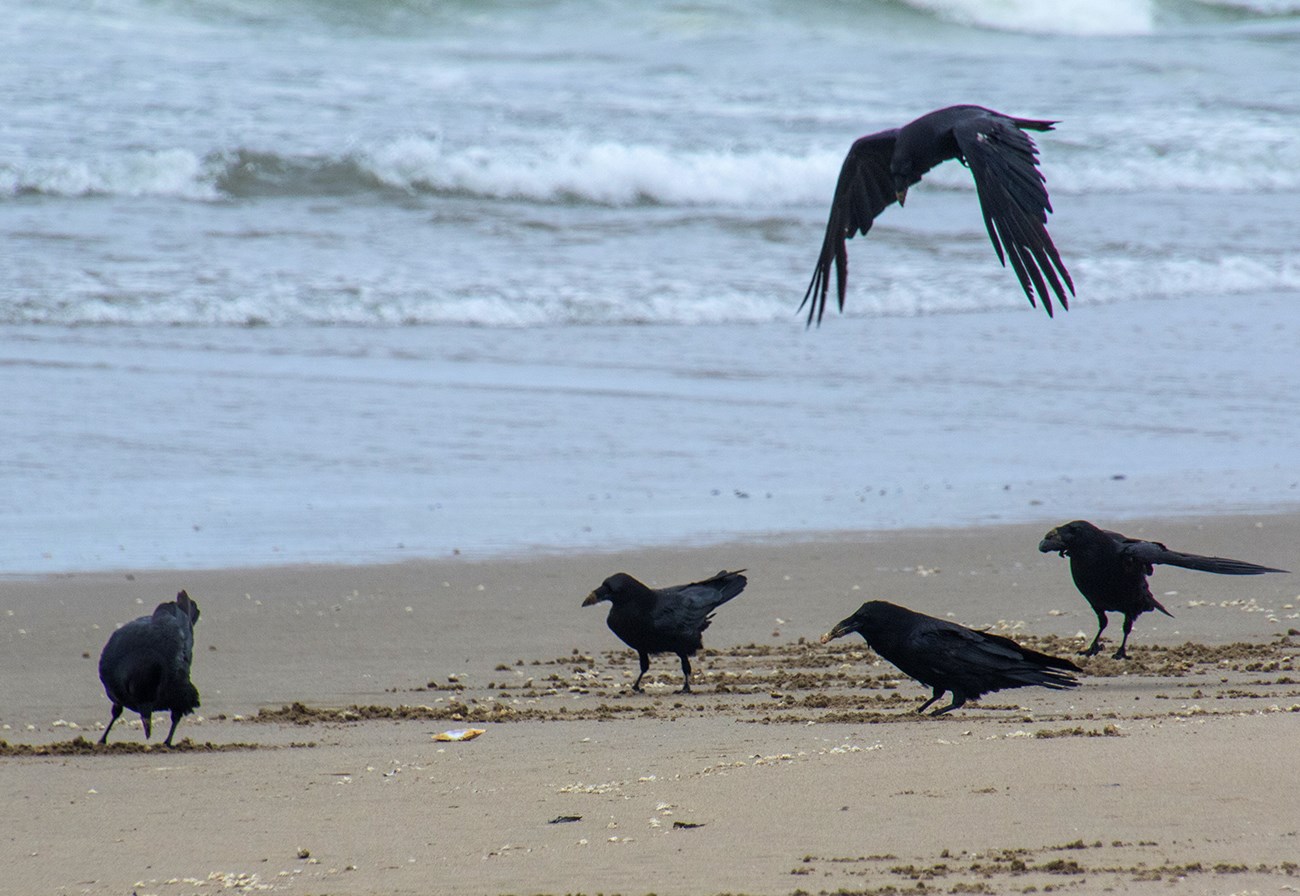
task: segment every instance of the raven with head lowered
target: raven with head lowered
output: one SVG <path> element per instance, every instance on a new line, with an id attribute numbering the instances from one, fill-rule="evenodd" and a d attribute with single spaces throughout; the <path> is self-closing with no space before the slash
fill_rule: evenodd
<path id="1" fill-rule="evenodd" d="M 853 615 L 841 621 L 820 639 L 822 643 L 856 632 L 862 635 L 873 651 L 911 677 L 932 689 L 932 696 L 915 710 L 920 713 L 951 691 L 951 703 L 932 712 L 939 716 L 993 691 L 1029 686 L 1063 689 L 1077 687 L 1078 681 L 1070 674 L 1081 670 L 1071 662 L 1026 648 L 1005 637 L 974 630 L 881 600 L 864 603 Z"/>

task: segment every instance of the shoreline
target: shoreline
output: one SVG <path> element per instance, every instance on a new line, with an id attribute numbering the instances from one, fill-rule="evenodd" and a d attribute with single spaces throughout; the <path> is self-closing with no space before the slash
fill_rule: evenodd
<path id="1" fill-rule="evenodd" d="M 1027 519 L 981 521 L 938 526 L 780 531 L 752 534 L 729 534 L 695 540 L 630 542 L 601 547 L 585 544 L 562 546 L 540 543 L 532 546 L 470 549 L 455 548 L 446 554 L 403 557 L 362 558 L 337 562 L 293 561 L 279 562 L 269 561 L 248 564 L 109 566 L 70 569 L 0 572 L 0 586 L 84 577 L 151 576 L 232 573 L 254 574 L 296 570 L 357 570 L 464 564 L 524 564 L 576 557 L 601 557 L 684 554 L 769 547 L 775 549 L 804 545 L 868 544 L 896 539 L 922 540 L 951 534 L 965 536 L 984 531 L 1048 529 L 1069 520 L 1044 515 Z M 1235 507 L 1217 513 L 1203 507 L 1160 514 L 1138 513 L 1109 517 L 1101 527 L 1141 534 L 1141 530 L 1151 526 L 1190 531 L 1202 530 L 1212 521 L 1221 519 L 1262 521 L 1283 520 L 1300 515 L 1300 504 L 1274 503 L 1256 509 Z"/>

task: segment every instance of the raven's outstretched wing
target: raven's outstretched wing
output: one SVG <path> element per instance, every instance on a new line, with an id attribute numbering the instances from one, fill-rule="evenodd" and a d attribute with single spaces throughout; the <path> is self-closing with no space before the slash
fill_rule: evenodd
<path id="1" fill-rule="evenodd" d="M 1035 293 L 1050 316 L 1054 313 L 1048 284 L 1063 308 L 1068 308 L 1067 287 L 1070 295 L 1074 294 L 1073 283 L 1046 228 L 1047 214 L 1052 210 L 1042 174 L 1037 167 L 1037 150 L 1031 138 L 1010 120 L 1001 117 L 979 116 L 957 123 L 952 132 L 974 179 L 988 235 L 1001 262 L 1006 265 L 1008 258 L 1029 301 L 1036 306 Z"/>
<path id="2" fill-rule="evenodd" d="M 822 321 L 829 287 L 831 265 L 835 266 L 839 309 L 843 310 L 847 278 L 847 255 L 846 240 L 858 233 L 867 234 L 877 216 L 896 199 L 890 171 L 890 164 L 898 129 L 892 129 L 860 138 L 854 142 L 843 163 L 834 193 L 827 227 L 820 253 L 811 281 L 800 307 L 808 306 L 808 324 Z"/>

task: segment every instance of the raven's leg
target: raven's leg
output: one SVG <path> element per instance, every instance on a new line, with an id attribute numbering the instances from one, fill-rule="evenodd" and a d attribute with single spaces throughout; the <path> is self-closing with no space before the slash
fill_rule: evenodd
<path id="1" fill-rule="evenodd" d="M 171 717 L 171 725 L 166 738 L 163 742 L 165 746 L 172 747 L 172 738 L 182 714 L 172 710 Z"/>
<path id="2" fill-rule="evenodd" d="M 952 701 L 949 705 L 936 710 L 931 714 L 934 716 L 945 714 L 955 709 L 962 707 L 966 702 L 966 697 L 958 692 L 954 691 Z"/>
<path id="3" fill-rule="evenodd" d="M 108 735 L 113 725 L 123 712 L 123 706 L 115 702 L 112 706 L 110 722 L 106 728 L 99 742 L 101 744 L 106 744 Z"/>
<path id="4" fill-rule="evenodd" d="M 1100 651 L 1100 640 L 1103 632 L 1108 624 L 1105 612 L 1101 610 L 1095 610 L 1098 619 L 1099 627 L 1097 633 L 1089 647 L 1078 654 L 1082 656 L 1092 656 L 1096 654 Z"/>
<path id="5" fill-rule="evenodd" d="M 640 684 L 643 677 L 649 669 L 649 655 L 644 651 L 638 651 L 640 666 L 640 673 L 632 686 L 632 690 L 638 692 L 642 691 Z"/>
<path id="6" fill-rule="evenodd" d="M 927 700 L 914 711 L 917 713 L 923 713 L 928 707 L 941 698 L 946 691 L 944 688 L 934 687 L 931 698 Z"/>
<path id="7" fill-rule="evenodd" d="M 691 666 L 687 654 L 679 654 L 684 678 L 684 683 L 680 693 L 691 693 L 690 683 L 691 671 Z"/>
<path id="8" fill-rule="evenodd" d="M 1126 644 L 1135 620 L 1136 614 L 1125 613 L 1123 623 L 1123 638 L 1119 648 L 1113 656 L 1114 659 L 1127 659 Z"/>

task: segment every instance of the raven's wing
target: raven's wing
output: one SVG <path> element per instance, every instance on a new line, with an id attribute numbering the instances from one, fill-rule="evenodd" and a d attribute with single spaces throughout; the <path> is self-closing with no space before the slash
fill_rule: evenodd
<path id="1" fill-rule="evenodd" d="M 1273 572 L 1283 573 L 1288 571 L 1243 561 L 1226 558 L 1199 555 L 1170 550 L 1162 544 L 1154 542 L 1134 540 L 1127 540 L 1122 548 L 1124 554 L 1148 565 L 1156 564 L 1169 565 L 1194 570 L 1226 575 L 1255 575 Z"/>
<path id="2" fill-rule="evenodd" d="M 987 231 L 1000 261 L 1005 265 L 1008 258 L 1029 301 L 1036 306 L 1035 292 L 1050 316 L 1054 313 L 1048 283 L 1063 307 L 1068 309 L 1067 287 L 1070 294 L 1074 294 L 1073 283 L 1046 228 L 1047 214 L 1052 210 L 1042 174 L 1037 167 L 1037 149 L 1028 135 L 1007 118 L 983 115 L 970 117 L 955 124 L 952 132 L 974 179 Z"/>
<path id="3" fill-rule="evenodd" d="M 907 640 L 908 651 L 933 678 L 917 677 L 931 686 L 939 686 L 975 697 L 992 690 L 1027 685 L 1039 685 L 1051 688 L 1073 687 L 1077 684 L 1068 672 L 1079 670 L 1073 663 L 1023 648 L 1012 640 L 996 635 L 979 632 L 941 620 L 935 620 L 929 624 L 918 626 Z"/>
<path id="4" fill-rule="evenodd" d="M 684 634 L 701 632 L 708 627 L 712 611 L 741 592 L 745 586 L 747 579 L 738 573 L 721 572 L 708 580 L 661 591 L 652 612 L 653 627 L 658 631 Z"/>
<path id="5" fill-rule="evenodd" d="M 858 233 L 867 234 L 877 216 L 896 200 L 890 169 L 898 128 L 861 137 L 854 142 L 843 163 L 834 193 L 827 227 L 820 253 L 810 284 L 799 308 L 808 307 L 808 325 L 822 320 L 830 282 L 830 270 L 833 262 L 835 268 L 839 309 L 843 310 L 847 279 L 847 253 L 846 240 Z"/>

